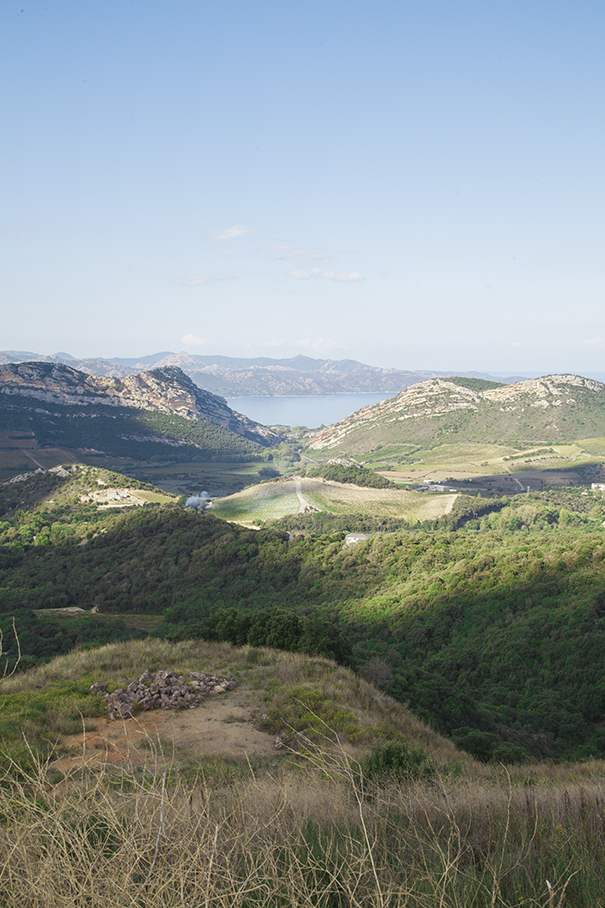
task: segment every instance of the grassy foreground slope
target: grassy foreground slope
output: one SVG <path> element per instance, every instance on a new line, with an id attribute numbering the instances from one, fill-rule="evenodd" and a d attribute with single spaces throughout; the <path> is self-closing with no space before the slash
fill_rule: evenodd
<path id="1" fill-rule="evenodd" d="M 171 670 L 187 678 L 190 670 L 233 679 L 237 686 L 223 698 L 235 703 L 245 691 L 247 716 L 239 721 L 252 723 L 270 736 L 278 736 L 299 752 L 301 736 L 316 742 L 333 743 L 335 734 L 358 759 L 389 741 L 404 740 L 409 748 L 422 748 L 434 766 L 443 768 L 452 761 L 466 763 L 469 759 L 457 752 L 455 746 L 413 716 L 405 707 L 388 697 L 348 669 L 323 658 L 262 648 L 190 640 L 177 643 L 152 639 L 115 643 L 93 650 L 74 651 L 37 668 L 5 678 L 0 688 L 0 733 L 3 742 L 5 767 L 7 754 L 24 767 L 33 768 L 30 746 L 43 758 L 60 756 L 65 750 L 64 737 L 82 731 L 83 721 L 91 730 L 105 713 L 103 697 L 90 691 L 90 685 L 101 680 L 112 690 L 124 688 L 145 671 Z M 206 759 L 202 741 L 199 753 L 178 752 L 171 757 L 184 766 Z M 225 757 L 234 758 L 225 744 Z M 210 711 L 213 705 L 211 697 L 205 706 Z"/>
<path id="2" fill-rule="evenodd" d="M 101 720 L 96 696 L 86 690 L 91 679 L 123 683 L 147 668 L 198 669 L 232 674 L 238 686 L 226 696 L 235 699 L 245 692 L 258 703 L 268 732 L 288 731 L 292 738 L 263 763 L 230 752 L 210 760 L 202 747 L 194 756 L 162 745 L 161 739 L 149 740 L 148 759 L 141 765 L 88 762 L 85 737 L 66 775 L 36 757 L 37 743 L 28 752 L 16 730 L 5 739 L 9 748 L 19 741 L 14 764 L 4 756 L 0 788 L 0 893 L 5 908 L 45 906 L 112 908 L 329 908 L 379 906 L 383 908 L 494 908 L 602 907 L 605 888 L 604 764 L 486 768 L 462 757 L 403 709 L 367 684 L 329 662 L 249 648 L 146 642 L 107 647 L 90 653 L 75 653 L 5 683 L 0 723 L 20 714 L 29 735 L 37 728 L 42 750 L 51 736 L 61 744 L 63 733 Z"/>

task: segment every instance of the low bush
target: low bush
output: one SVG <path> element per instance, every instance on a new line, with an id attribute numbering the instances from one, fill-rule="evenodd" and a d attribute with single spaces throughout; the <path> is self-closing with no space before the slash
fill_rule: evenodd
<path id="1" fill-rule="evenodd" d="M 362 770 L 364 777 L 369 781 L 382 783 L 389 782 L 401 782 L 433 779 L 436 773 L 435 764 L 424 750 L 417 748 L 412 748 L 403 741 L 398 740 L 389 742 L 378 748 L 374 749 L 371 753 L 362 763 Z"/>

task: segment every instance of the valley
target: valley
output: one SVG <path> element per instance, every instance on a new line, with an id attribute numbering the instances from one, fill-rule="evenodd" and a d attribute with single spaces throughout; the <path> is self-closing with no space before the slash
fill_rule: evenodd
<path id="1" fill-rule="evenodd" d="M 8 392 L 0 395 L 0 663 L 1 809 L 10 821 L 0 849 L 35 838 L 44 848 L 20 849 L 40 880 L 53 878 L 56 891 L 78 885 L 71 853 L 88 858 L 92 803 L 95 829 L 111 829 L 111 875 L 98 855 L 86 872 L 103 887 L 115 877 L 115 846 L 132 852 L 143 839 L 135 817 L 154 817 L 152 840 L 141 846 L 141 866 L 192 893 L 199 881 L 188 876 L 212 838 L 225 833 L 224 849 L 244 834 L 246 861 L 266 861 L 264 816 L 279 854 L 270 887 L 282 886 L 285 859 L 301 847 L 299 891 L 321 870 L 322 880 L 349 879 L 368 905 L 406 877 L 407 897 L 428 908 L 446 883 L 454 904 L 524 904 L 544 905 L 544 865 L 562 906 L 597 905 L 604 880 L 600 823 L 605 775 L 605 536 L 603 385 L 561 375 L 513 392 L 494 387 L 433 379 L 317 432 L 259 427 L 196 390 L 177 370 L 137 374 L 132 388 L 109 384 L 110 398 L 69 367 L 44 366 L 49 372 L 9 373 Z M 123 691 L 150 671 L 209 672 L 232 680 L 234 688 L 191 709 L 139 711 L 119 722 L 108 717 L 103 696 L 90 691 L 97 681 Z M 254 890 L 256 876 L 228 851 L 214 898 Z M 178 857 L 154 859 L 158 810 L 165 810 L 161 834 Z M 31 810 L 42 798 L 53 801 L 48 837 Z M 468 873 L 478 847 L 493 855 L 497 868 Z M 328 904 L 332 884 L 312 884 L 308 904 Z M 132 898 L 142 880 L 126 875 L 113 897 Z M 233 818 L 258 835 L 260 851 Z M 332 858 L 340 824 L 349 831 Z M 56 880 L 38 854 L 51 854 Z"/>

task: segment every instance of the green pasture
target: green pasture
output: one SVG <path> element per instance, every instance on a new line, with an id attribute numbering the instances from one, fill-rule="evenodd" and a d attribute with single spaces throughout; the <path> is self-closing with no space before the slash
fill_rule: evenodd
<path id="1" fill-rule="evenodd" d="M 251 522 L 277 519 L 298 512 L 300 507 L 300 502 L 295 490 L 293 481 L 278 481 L 265 483 L 247 488 L 242 491 L 223 498 L 214 500 L 212 506 L 212 513 L 224 519 L 245 522 Z"/>
<path id="2" fill-rule="evenodd" d="M 522 473 L 531 477 L 532 473 L 540 474 L 546 481 L 549 474 L 554 475 L 578 468 L 602 463 L 605 458 L 605 439 L 584 439 L 574 443 L 557 445 L 537 445 L 523 449 L 505 445 L 448 444 L 430 448 L 417 448 L 411 456 L 398 457 L 393 453 L 390 457 L 380 452 L 380 460 L 375 453 L 371 455 L 372 467 L 397 482 L 397 474 L 418 472 L 439 474 L 435 478 L 443 479 L 449 476 L 453 478 L 493 476 Z"/>
<path id="3" fill-rule="evenodd" d="M 136 490 L 133 496 L 145 502 L 150 503 L 167 504 L 175 501 L 175 496 L 173 495 L 156 491 L 144 490 Z"/>
<path id="4" fill-rule="evenodd" d="M 599 458 L 605 458 L 605 437 L 594 438 L 578 439 L 576 445 L 593 456 Z"/>
<path id="5" fill-rule="evenodd" d="M 434 494 L 407 491 L 402 489 L 374 489 L 305 477 L 264 483 L 258 486 L 248 488 L 239 493 L 214 501 L 212 510 L 215 515 L 224 519 L 245 522 L 265 521 L 306 511 L 321 511 L 339 515 L 348 514 L 362 514 L 379 517 L 398 517 L 409 520 L 436 519 L 449 511 L 456 496 L 442 493 Z M 297 493 L 297 483 L 301 497 Z"/>

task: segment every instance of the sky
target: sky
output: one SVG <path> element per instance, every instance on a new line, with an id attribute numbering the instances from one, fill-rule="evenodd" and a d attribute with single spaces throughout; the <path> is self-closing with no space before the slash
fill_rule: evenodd
<path id="1" fill-rule="evenodd" d="M 382 367 L 520 373 L 605 371 L 604 213 L 605 209 L 605 4 L 598 0 L 197 0 L 2 0 L 0 7 L 0 168 L 0 349 L 90 356 L 138 356 L 163 351 L 244 356 L 350 358 Z"/>

